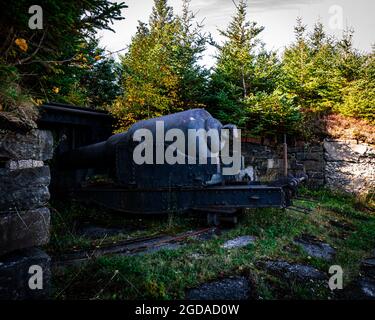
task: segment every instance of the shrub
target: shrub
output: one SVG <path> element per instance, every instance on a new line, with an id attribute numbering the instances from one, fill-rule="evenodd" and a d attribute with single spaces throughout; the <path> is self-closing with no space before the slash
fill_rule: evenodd
<path id="1" fill-rule="evenodd" d="M 245 103 L 247 122 L 249 127 L 247 128 L 251 133 L 256 134 L 266 133 L 269 134 L 277 134 L 287 132 L 289 133 L 298 132 L 302 116 L 298 108 L 295 104 L 293 100 L 285 95 L 276 91 L 271 94 L 267 94 L 263 92 L 253 94 L 246 98 Z"/>
<path id="2" fill-rule="evenodd" d="M 37 117 L 37 110 L 32 102 L 31 98 L 22 90 L 19 84 L 20 77 L 16 68 L 0 62 L 0 126 L 5 129 L 14 130 L 14 129 L 25 130 L 36 127 L 35 121 Z"/>

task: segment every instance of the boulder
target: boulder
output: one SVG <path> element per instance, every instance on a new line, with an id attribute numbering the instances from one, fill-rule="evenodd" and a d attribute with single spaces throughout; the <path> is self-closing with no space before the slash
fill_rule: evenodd
<path id="1" fill-rule="evenodd" d="M 334 257 L 337 251 L 328 244 L 320 241 L 316 239 L 307 235 L 303 236 L 295 239 L 294 242 L 295 243 L 301 246 L 304 250 L 309 256 L 322 259 L 327 261 L 331 261 Z"/>
<path id="2" fill-rule="evenodd" d="M 370 278 L 363 277 L 358 280 L 357 286 L 358 298 L 360 299 L 371 300 L 375 300 L 375 280 Z"/>
<path id="3" fill-rule="evenodd" d="M 366 144 L 358 144 L 354 141 L 329 140 L 324 140 L 325 157 L 327 161 L 340 161 L 357 162 L 360 158 L 364 156 L 368 153 L 371 153 L 372 148 Z"/>
<path id="4" fill-rule="evenodd" d="M 339 140 L 328 140 L 326 139 L 324 143 L 325 153 L 325 158 L 327 161 L 325 172 L 327 186 L 333 189 L 338 189 L 346 192 L 360 194 L 370 192 L 375 186 L 375 148 L 370 145 L 350 140 L 349 141 Z"/>
<path id="5" fill-rule="evenodd" d="M 347 192 L 359 194 L 367 192 L 375 187 L 375 159 L 363 159 L 362 161 L 356 163 L 343 161 L 341 162 L 327 162 L 325 170 L 326 181 L 328 186 L 333 189 L 337 189 L 342 190 Z"/>
<path id="6" fill-rule="evenodd" d="M 222 247 L 225 249 L 229 249 L 238 248 L 244 247 L 250 244 L 252 244 L 256 241 L 256 237 L 252 236 L 241 236 L 234 239 L 229 240 L 224 243 Z"/>
<path id="7" fill-rule="evenodd" d="M 375 282 L 375 257 L 370 257 L 372 258 L 368 258 L 362 261 L 360 269 L 361 270 L 361 274 L 363 274 L 367 277 L 373 279 Z"/>
<path id="8" fill-rule="evenodd" d="M 321 281 L 327 279 L 326 275 L 317 269 L 311 266 L 299 264 L 292 264 L 285 261 L 267 261 L 262 264 L 266 270 L 277 275 L 281 276 L 286 279 L 298 280 L 299 281 L 313 280 L 317 280 Z"/>
<path id="9" fill-rule="evenodd" d="M 249 282 L 246 278 L 242 277 L 232 277 L 208 283 L 203 284 L 199 287 L 188 290 L 186 294 L 186 299 L 191 300 L 245 300 L 249 298 L 250 292 L 250 286 Z"/>
<path id="10" fill-rule="evenodd" d="M 4 214 L 0 214 L 0 256 L 6 253 L 16 250 L 36 246 L 44 245 L 48 243 L 50 236 L 50 212 L 48 208 L 33 209 L 35 210 L 13 212 Z"/>

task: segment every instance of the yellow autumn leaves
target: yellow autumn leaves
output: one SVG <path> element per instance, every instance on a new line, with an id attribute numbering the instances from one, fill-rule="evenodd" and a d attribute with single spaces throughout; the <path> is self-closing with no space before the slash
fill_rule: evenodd
<path id="1" fill-rule="evenodd" d="M 21 51 L 26 52 L 27 52 L 28 48 L 28 46 L 27 41 L 23 38 L 17 38 L 14 42 Z M 81 53 L 75 57 L 76 62 L 77 61 L 81 61 L 85 63 L 89 62 L 88 61 L 86 57 Z M 96 55 L 94 58 L 95 61 L 98 61 L 102 59 L 103 57 L 100 55 Z"/>
<path id="2" fill-rule="evenodd" d="M 15 43 L 19 48 L 21 51 L 26 52 L 28 49 L 28 45 L 25 39 L 21 38 L 17 38 L 15 41 Z"/>

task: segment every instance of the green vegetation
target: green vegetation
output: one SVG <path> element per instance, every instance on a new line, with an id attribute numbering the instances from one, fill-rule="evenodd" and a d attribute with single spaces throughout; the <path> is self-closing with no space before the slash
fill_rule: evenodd
<path id="1" fill-rule="evenodd" d="M 97 109 L 107 109 L 121 92 L 120 82 L 121 72 L 121 68 L 118 62 L 117 62 L 101 48 L 99 47 L 97 39 L 91 39 L 82 43 L 76 48 L 76 52 L 73 59 L 68 63 L 60 65 L 53 77 L 49 76 L 45 78 L 46 82 L 45 86 L 52 89 L 48 90 L 47 101 L 63 102 L 81 106 L 87 106 Z M 40 96 L 41 101 L 45 101 L 46 99 Z"/>
<path id="2" fill-rule="evenodd" d="M 137 121 L 180 111 L 190 108 L 203 106 L 202 102 L 204 98 L 207 72 L 196 64 L 205 48 L 206 38 L 202 35 L 201 26 L 193 24 L 194 16 L 189 7 L 189 1 L 183 0 L 183 12 L 181 16 L 174 15 L 171 7 L 167 5 L 167 0 L 156 0 L 148 25 L 140 22 L 137 33 L 133 38 L 128 51 L 122 58 L 123 77 L 122 78 L 124 94 L 117 99 L 111 111 L 118 120 L 118 127 L 120 131 Z"/>
<path id="3" fill-rule="evenodd" d="M 267 273 L 261 265 L 261 261 L 272 260 L 282 260 L 311 265 L 326 273 L 332 264 L 342 265 L 344 272 L 344 287 L 358 275 L 359 261 L 368 255 L 375 246 L 375 216 L 364 204 L 351 197 L 324 190 L 317 191 L 301 190 L 305 200 L 296 200 L 297 205 L 310 208 L 314 211 L 307 215 L 291 210 L 261 209 L 247 211 L 237 227 L 207 241 L 189 239 L 184 246 L 176 250 L 165 250 L 144 255 L 128 256 L 107 256 L 92 260 L 83 265 L 60 270 L 54 275 L 55 297 L 59 299 L 85 298 L 100 299 L 166 299 L 183 298 L 185 290 L 205 282 L 232 275 L 241 275 L 247 277 L 256 288 L 255 298 L 264 299 L 312 298 L 319 299 L 334 298 L 327 287 L 318 282 L 300 283 L 296 281 L 291 282 L 275 275 Z M 304 234 L 312 235 L 337 249 L 337 253 L 332 263 L 310 257 L 292 240 Z M 257 241 L 243 248 L 227 250 L 220 247 L 225 241 L 241 235 L 252 235 L 257 237 Z M 181 230 L 191 228 L 192 219 L 181 217 L 179 222 Z"/>
<path id="4" fill-rule="evenodd" d="M 0 119 L 21 118 L 28 114 L 31 121 L 36 113 L 25 105 L 38 104 L 48 101 L 64 102 L 109 110 L 118 119 L 116 131 L 123 131 L 136 121 L 198 107 L 206 108 L 223 123 L 234 123 L 251 135 L 264 135 L 295 134 L 308 140 L 319 139 L 331 133 L 326 124 L 329 115 L 335 114 L 345 117 L 363 119 L 372 127 L 374 123 L 375 87 L 374 70 L 375 52 L 366 53 L 360 52 L 353 47 L 354 30 L 346 29 L 341 39 L 329 36 L 320 22 L 316 22 L 311 33 L 299 18 L 295 30 L 296 40 L 282 52 L 267 51 L 261 39 L 264 28 L 247 19 L 247 0 L 239 0 L 235 3 L 233 16 L 229 25 L 220 32 L 224 39 L 223 43 L 217 43 L 207 34 L 203 33 L 203 26 L 197 22 L 189 7 L 190 0 L 182 0 L 183 12 L 177 16 L 166 0 L 154 0 L 154 5 L 148 23 L 140 22 L 136 33 L 119 62 L 98 44 L 97 30 L 110 29 L 112 21 L 123 19 L 122 10 L 127 6 L 123 3 L 114 3 L 107 0 L 65 1 L 48 0 L 43 3 L 44 17 L 44 30 L 30 30 L 27 25 L 29 17 L 28 9 L 32 2 L 23 0 L 16 3 L 9 2 L 4 5 L 0 27 L 0 39 L 3 44 L 0 50 L 0 70 L 4 70 L 1 77 L 7 79 L 0 87 Z M 216 65 L 209 71 L 199 62 L 208 45 L 213 45 L 217 48 Z"/>
<path id="5" fill-rule="evenodd" d="M 275 52 L 267 51 L 260 37 L 264 28 L 247 19 L 247 1 L 241 0 L 236 4 L 236 10 L 228 27 L 220 32 L 224 39 L 222 44 L 216 43 L 202 32 L 202 26 L 198 25 L 194 28 L 194 16 L 189 10 L 189 1 L 184 0 L 184 10 L 181 16 L 175 15 L 166 0 L 155 0 L 152 14 L 148 25 L 141 22 L 128 50 L 122 58 L 123 74 L 122 78 L 123 94 L 116 100 L 111 111 L 118 120 L 118 131 L 123 130 L 136 121 L 180 111 L 188 108 L 205 107 L 215 116 L 224 123 L 233 123 L 253 135 L 278 135 L 283 133 L 297 134 L 306 139 L 317 139 L 328 134 L 324 119 L 331 113 L 364 119 L 370 124 L 374 124 L 374 53 L 361 53 L 353 47 L 353 31 L 349 29 L 344 32 L 341 40 L 327 35 L 322 24 L 318 21 L 314 26 L 313 30 L 310 34 L 301 19 L 297 19 L 295 42 L 285 49 L 280 56 Z M 207 43 L 213 44 L 217 49 L 216 63 L 210 73 L 198 63 Z"/>
<path id="6" fill-rule="evenodd" d="M 16 124 L 20 129 L 24 129 L 26 130 L 31 127 L 36 127 L 35 120 L 37 116 L 37 113 L 30 100 L 29 96 L 23 92 L 19 84 L 20 76 L 15 67 L 3 64 L 0 63 L 0 128 L 11 129 Z"/>
<path id="7" fill-rule="evenodd" d="M 106 245 L 118 241 L 131 239 L 135 237 L 150 236 L 164 234 L 175 234 L 204 226 L 205 220 L 198 219 L 194 216 L 183 216 L 174 214 L 159 216 L 133 216 L 97 207 L 87 206 L 77 202 L 72 202 L 68 205 L 58 201 L 51 204 L 52 222 L 51 239 L 47 249 L 51 253 L 56 254 L 67 251 L 95 248 L 97 244 Z M 95 241 L 91 241 L 82 233 L 82 229 L 91 225 L 103 228 L 120 230 L 119 234 L 106 236 L 105 239 L 99 239 Z"/>
<path id="8" fill-rule="evenodd" d="M 297 19 L 295 30 L 296 41 L 284 50 L 279 60 L 274 52 L 265 51 L 260 36 L 264 29 L 246 19 L 246 1 L 240 1 L 228 29 L 222 32 L 226 39 L 223 45 L 218 47 L 218 59 L 212 75 L 211 86 L 211 99 L 208 107 L 212 113 L 225 122 L 232 122 L 256 135 L 287 133 L 298 133 L 309 140 L 327 134 L 322 117 L 333 112 L 348 116 L 365 119 L 370 123 L 374 123 L 373 117 L 375 104 L 374 93 L 374 52 L 367 54 L 361 53 L 354 49 L 352 39 L 354 34 L 353 30 L 346 30 L 341 40 L 328 36 L 320 22 L 316 23 L 312 32 L 308 33 L 301 19 Z"/>
<path id="9" fill-rule="evenodd" d="M 0 23 L 0 74 L 1 78 L 0 97 L 0 109 L 2 122 L 15 122 L 20 121 L 32 127 L 36 112 L 31 106 L 50 101 L 60 101 L 78 104 L 102 107 L 111 103 L 120 91 L 116 76 L 116 64 L 112 58 L 106 56 L 96 40 L 98 30 L 109 29 L 112 21 L 123 19 L 120 11 L 126 7 L 124 3 L 114 3 L 107 0 L 92 0 L 64 1 L 48 0 L 43 2 L 43 29 L 33 30 L 29 28 L 28 23 L 31 16 L 29 9 L 35 2 L 27 0 L 3 2 Z"/>

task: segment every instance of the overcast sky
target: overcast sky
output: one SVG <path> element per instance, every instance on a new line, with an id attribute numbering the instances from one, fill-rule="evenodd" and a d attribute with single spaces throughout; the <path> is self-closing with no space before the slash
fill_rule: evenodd
<path id="1" fill-rule="evenodd" d="M 311 27 L 319 19 L 325 25 L 327 32 L 337 36 L 341 36 L 343 27 L 353 27 L 355 31 L 354 45 L 362 51 L 371 51 L 371 45 L 375 43 L 375 0 L 252 0 L 248 0 L 248 18 L 265 27 L 261 35 L 268 49 L 278 50 L 280 53 L 294 38 L 293 27 L 298 16 L 302 17 L 305 24 Z M 100 33 L 101 43 L 107 50 L 116 51 L 126 47 L 134 34 L 139 20 L 147 22 L 153 6 L 153 0 L 123 0 L 129 7 L 123 11 L 124 20 L 117 22 L 112 26 L 116 33 L 104 31 Z M 231 0 L 191 0 L 191 7 L 197 16 L 197 20 L 204 22 L 204 32 L 210 32 L 216 41 L 221 41 L 216 28 L 226 28 L 236 8 Z M 208 47 L 202 62 L 210 68 L 214 62 L 214 48 Z M 169 4 L 173 7 L 175 13 L 181 13 L 181 0 L 169 0 Z"/>

